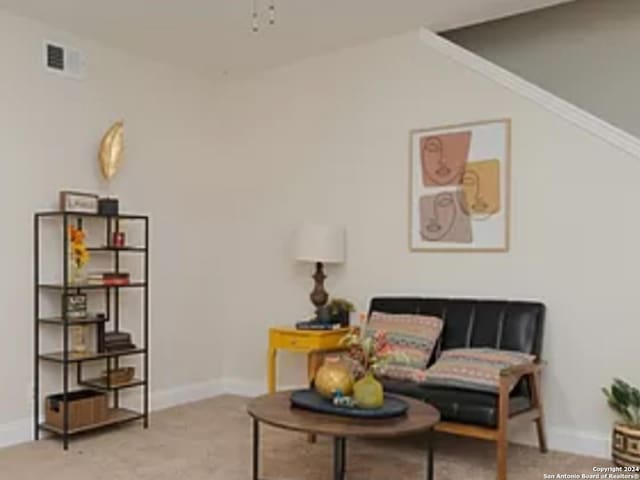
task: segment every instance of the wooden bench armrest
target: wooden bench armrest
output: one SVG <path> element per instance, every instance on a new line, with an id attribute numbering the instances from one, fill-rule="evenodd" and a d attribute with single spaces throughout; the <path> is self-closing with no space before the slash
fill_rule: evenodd
<path id="1" fill-rule="evenodd" d="M 546 363 L 539 361 L 529 363 L 505 368 L 500 371 L 500 377 L 501 383 L 505 383 L 509 386 L 518 382 L 523 376 L 536 374 L 540 372 Z"/>
<path id="2" fill-rule="evenodd" d="M 516 376 L 520 377 L 524 375 L 531 374 L 535 373 L 540 371 L 545 364 L 542 362 L 533 362 L 505 368 L 500 371 L 500 376 Z"/>

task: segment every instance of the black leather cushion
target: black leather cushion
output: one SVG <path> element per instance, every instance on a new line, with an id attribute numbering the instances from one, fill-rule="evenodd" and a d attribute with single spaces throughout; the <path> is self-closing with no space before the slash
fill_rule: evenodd
<path id="1" fill-rule="evenodd" d="M 494 394 L 450 388 L 423 387 L 413 382 L 387 379 L 383 379 L 382 383 L 387 392 L 413 397 L 427 402 L 435 407 L 440 411 L 442 420 L 476 425 L 494 428 L 497 424 L 497 414 L 498 396 Z M 528 410 L 531 406 L 531 401 L 528 396 L 520 394 L 512 394 L 509 402 L 511 415 Z"/>
<path id="2" fill-rule="evenodd" d="M 453 348 L 464 348 L 485 347 L 525 352 L 541 358 L 545 308 L 541 302 L 525 301 L 405 297 L 378 297 L 371 301 L 370 310 L 396 314 L 407 313 L 439 316 L 445 321 L 442 338 L 432 361 L 436 360 L 440 351 Z M 449 388 L 424 388 L 415 383 L 389 380 L 384 382 L 389 391 L 427 400 L 440 410 L 444 420 L 496 427 L 497 395 Z M 531 407 L 529 384 L 523 380 L 515 387 L 510 398 L 510 414 L 518 413 Z"/>

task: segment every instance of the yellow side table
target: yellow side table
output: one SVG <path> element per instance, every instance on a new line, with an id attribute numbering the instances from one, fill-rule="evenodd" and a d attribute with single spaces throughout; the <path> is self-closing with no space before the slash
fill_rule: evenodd
<path id="1" fill-rule="evenodd" d="M 340 344 L 340 340 L 349 332 L 349 328 L 333 330 L 301 330 L 291 327 L 276 327 L 269 330 L 268 365 L 267 377 L 269 393 L 274 393 L 276 389 L 276 358 L 278 350 L 285 350 L 300 353 L 305 353 L 307 357 L 307 381 L 311 381 L 320 365 L 323 353 L 345 350 Z"/>

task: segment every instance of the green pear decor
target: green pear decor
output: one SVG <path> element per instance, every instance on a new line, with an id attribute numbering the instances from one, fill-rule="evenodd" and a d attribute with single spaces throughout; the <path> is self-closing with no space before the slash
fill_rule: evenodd
<path id="1" fill-rule="evenodd" d="M 612 457 L 615 464 L 624 467 L 640 467 L 640 390 L 621 379 L 615 379 L 610 389 L 602 389 L 612 410 L 618 414 L 622 421 L 615 423 L 612 440 Z"/>
<path id="2" fill-rule="evenodd" d="M 356 382 L 353 387 L 354 392 L 353 396 L 356 403 L 360 408 L 371 409 L 381 408 L 384 404 L 384 394 L 382 384 L 376 380 L 371 372 L 367 372 L 364 377 Z"/>
<path id="3" fill-rule="evenodd" d="M 394 353 L 388 341 L 386 331 L 379 330 L 374 333 L 360 332 L 353 331 L 344 337 L 340 342 L 349 349 L 348 356 L 354 365 L 355 376 L 360 379 L 354 383 L 354 400 L 359 407 L 372 409 L 382 407 L 384 403 L 384 393 L 382 384 L 374 377 L 376 370 L 391 361 L 404 360 L 406 356 Z"/>

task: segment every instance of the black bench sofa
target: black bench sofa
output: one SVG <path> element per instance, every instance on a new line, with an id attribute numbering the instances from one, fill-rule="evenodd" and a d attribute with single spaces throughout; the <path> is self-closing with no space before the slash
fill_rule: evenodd
<path id="1" fill-rule="evenodd" d="M 443 334 L 430 363 L 435 361 L 443 350 L 455 348 L 492 348 L 524 352 L 535 355 L 535 363 L 501 371 L 499 395 L 455 388 L 428 387 L 411 382 L 385 379 L 383 383 L 387 391 L 421 399 L 433 405 L 440 410 L 442 419 L 436 430 L 448 433 L 495 441 L 497 445 L 497 480 L 505 480 L 507 473 L 508 422 L 513 419 L 535 421 L 541 453 L 547 451 L 544 423 L 544 415 L 540 387 L 541 355 L 546 307 L 540 302 L 464 299 L 403 297 L 377 297 L 371 301 L 369 314 L 374 311 L 395 314 L 418 314 L 438 316 L 444 320 Z M 511 394 L 508 389 L 515 384 Z"/>

